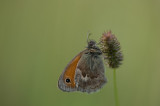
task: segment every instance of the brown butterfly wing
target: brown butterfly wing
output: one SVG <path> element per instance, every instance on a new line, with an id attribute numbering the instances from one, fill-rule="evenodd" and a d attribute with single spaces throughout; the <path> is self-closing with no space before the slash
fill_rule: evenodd
<path id="1" fill-rule="evenodd" d="M 75 79 L 77 90 L 78 91 L 85 92 L 89 93 L 94 92 L 98 90 L 106 84 L 107 80 L 105 76 L 105 70 L 101 54 L 101 51 L 95 50 L 93 51 L 95 52 L 90 53 L 90 52 L 88 49 L 84 51 L 83 54 L 80 59 L 77 66 Z"/>

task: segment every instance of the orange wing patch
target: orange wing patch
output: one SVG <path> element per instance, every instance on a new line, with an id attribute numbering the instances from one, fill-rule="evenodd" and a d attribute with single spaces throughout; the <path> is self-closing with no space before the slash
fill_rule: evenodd
<path id="1" fill-rule="evenodd" d="M 66 69 L 64 73 L 64 75 L 63 79 L 66 85 L 70 86 L 72 88 L 76 87 L 75 86 L 75 81 L 74 76 L 75 78 L 75 73 L 77 65 L 81 57 L 82 53 L 82 52 L 78 54 L 71 62 Z M 69 80 L 69 82 L 65 81 L 68 80 Z"/>

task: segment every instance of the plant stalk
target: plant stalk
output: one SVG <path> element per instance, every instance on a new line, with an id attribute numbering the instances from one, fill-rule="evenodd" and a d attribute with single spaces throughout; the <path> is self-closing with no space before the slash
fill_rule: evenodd
<path id="1" fill-rule="evenodd" d="M 113 70 L 113 75 L 114 87 L 114 94 L 115 102 L 115 106 L 119 106 L 119 105 L 118 92 L 116 78 L 116 69 Z"/>

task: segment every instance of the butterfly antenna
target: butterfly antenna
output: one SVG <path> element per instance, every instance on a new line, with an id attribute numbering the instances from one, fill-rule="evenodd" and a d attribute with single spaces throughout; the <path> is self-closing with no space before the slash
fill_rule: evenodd
<path id="1" fill-rule="evenodd" d="M 101 42 L 96 43 L 96 45 L 102 44 L 100 43 L 103 41 L 99 41 Z"/>
<path id="2" fill-rule="evenodd" d="M 89 41 L 89 36 L 91 35 L 90 31 L 88 31 L 87 36 L 87 45 Z"/>

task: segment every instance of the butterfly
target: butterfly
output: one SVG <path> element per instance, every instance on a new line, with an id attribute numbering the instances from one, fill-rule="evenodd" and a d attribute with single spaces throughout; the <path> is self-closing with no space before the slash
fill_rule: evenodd
<path id="1" fill-rule="evenodd" d="M 95 92 L 101 88 L 107 83 L 107 80 L 105 76 L 105 68 L 104 68 L 102 52 L 94 40 L 87 40 L 88 45 L 85 50 L 84 50 L 77 55 L 71 60 L 62 73 L 59 78 L 58 85 L 59 89 L 63 91 L 68 92 L 78 91 L 90 93 Z"/>

